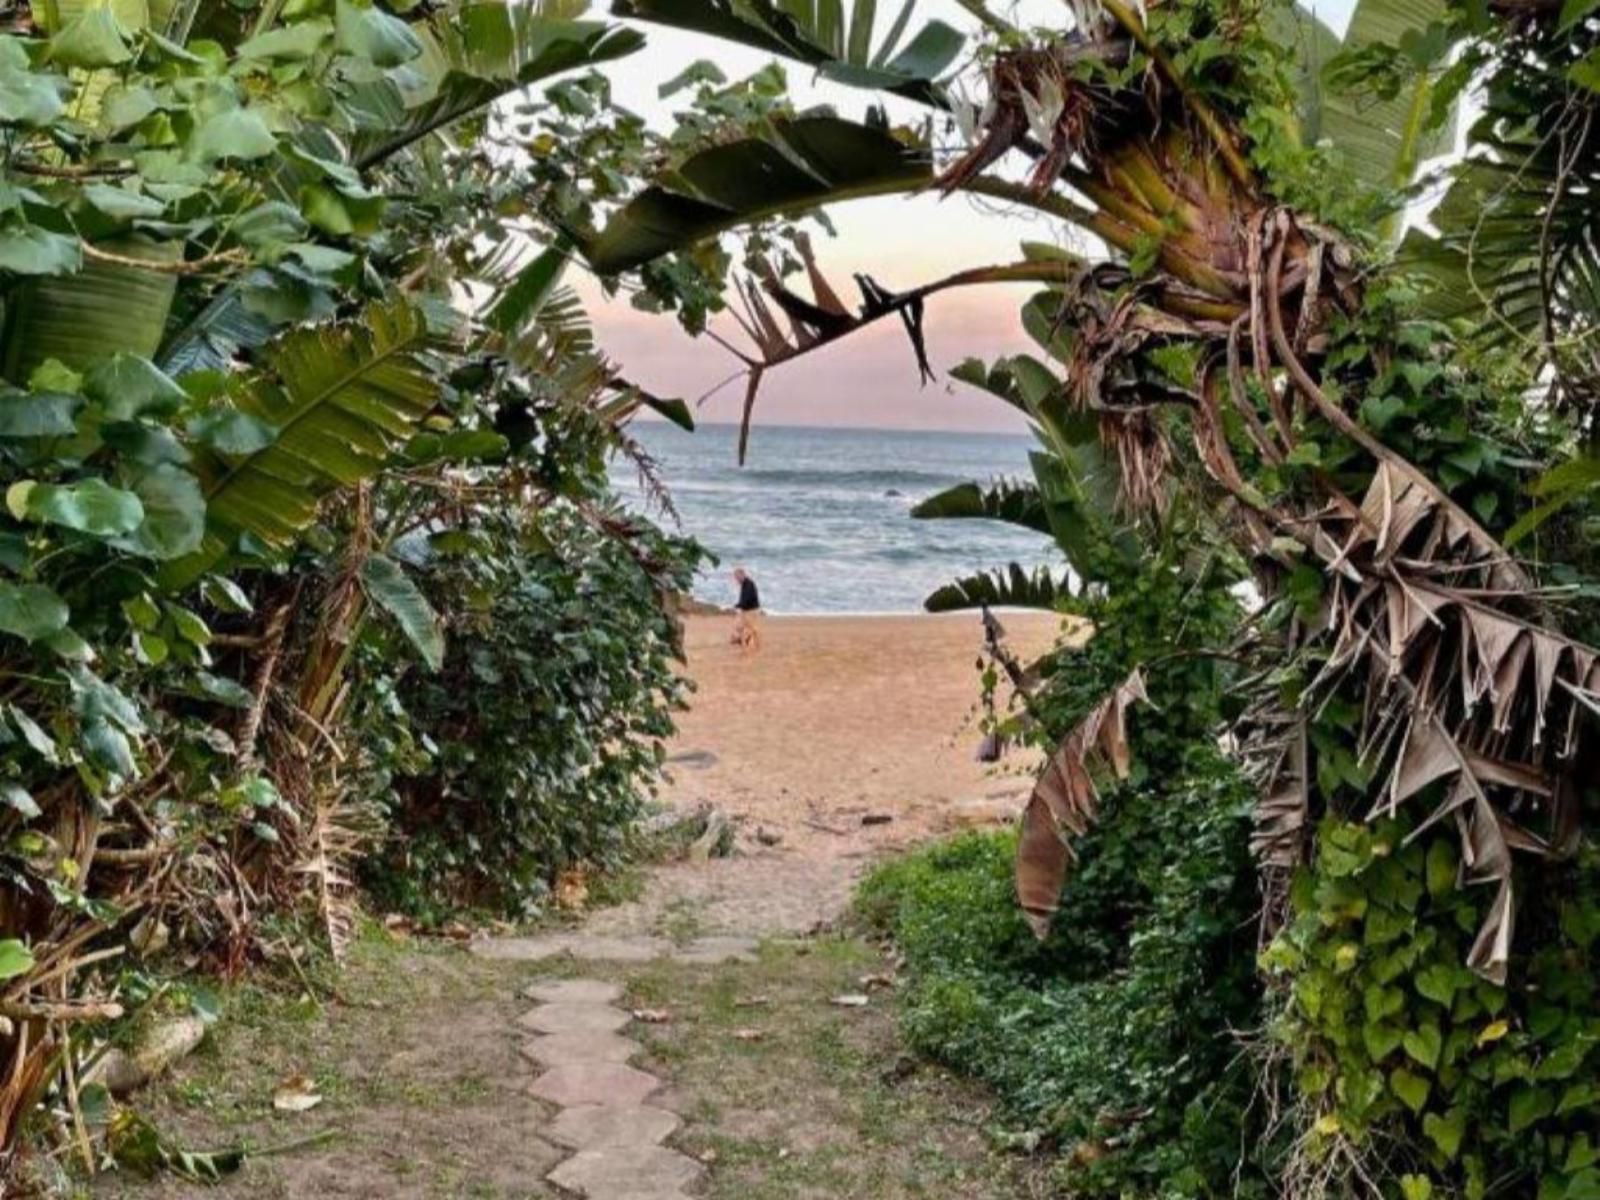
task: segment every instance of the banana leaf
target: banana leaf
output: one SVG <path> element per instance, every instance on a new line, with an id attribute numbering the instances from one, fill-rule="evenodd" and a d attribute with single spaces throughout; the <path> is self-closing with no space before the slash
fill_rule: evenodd
<path id="1" fill-rule="evenodd" d="M 541 16 L 537 8 L 503 3 L 475 3 L 435 14 L 429 21 L 412 26 L 424 49 L 401 78 L 411 81 L 407 87 L 389 76 L 357 90 L 350 109 L 364 128 L 352 140 L 350 157 L 356 169 L 367 170 L 420 139 L 508 95 L 561 72 L 591 66 L 628 55 L 643 47 L 644 37 L 636 31 L 593 21 L 577 21 Z"/>
<path id="2" fill-rule="evenodd" d="M 924 600 L 925 609 L 933 613 L 958 611 L 982 607 L 1009 607 L 1054 610 L 1060 600 L 1070 595 L 1070 575 L 1058 580 L 1047 566 L 1030 572 L 1013 562 L 1004 568 L 959 579 L 938 589 Z"/>
<path id="3" fill-rule="evenodd" d="M 251 453 L 234 456 L 200 450 L 196 464 L 207 505 L 207 531 L 201 550 L 170 565 L 162 583 L 177 589 L 206 572 L 246 535 L 271 548 L 286 548 L 315 519 L 320 501 L 330 493 L 374 476 L 439 401 L 439 383 L 421 353 L 430 345 L 429 327 L 421 311 L 405 303 L 372 304 L 358 321 L 298 329 L 265 350 L 265 369 L 236 400 L 238 409 L 273 432 L 270 443 Z"/>
<path id="4" fill-rule="evenodd" d="M 20 383 L 43 361 L 53 357 L 80 371 L 119 352 L 152 358 L 159 346 L 176 289 L 176 275 L 116 263 L 88 259 L 76 274 L 34 279 L 21 289 L 12 305 L 5 337 L 5 378 Z M 182 258 L 183 248 L 180 242 L 154 242 L 138 237 L 98 243 L 103 250 L 125 257 L 170 264 Z"/>
<path id="5" fill-rule="evenodd" d="M 855 0 L 847 20 L 842 0 L 615 0 L 613 14 L 721 38 L 810 64 L 824 77 L 848 85 L 884 91 L 939 108 L 946 104 L 936 81 L 951 68 L 964 47 L 965 35 L 942 21 L 929 21 L 903 48 L 899 46 L 915 6 L 915 0 L 906 0 L 875 51 L 871 45 L 876 21 L 876 0 Z"/>
<path id="6" fill-rule="evenodd" d="M 1456 104 L 1450 103 L 1448 118 L 1431 127 L 1428 120 L 1439 80 L 1437 70 L 1451 48 L 1442 26 L 1447 10 L 1446 0 L 1359 0 L 1339 52 L 1346 60 L 1370 48 L 1396 48 L 1410 71 L 1393 97 L 1354 93 L 1324 84 L 1317 105 L 1316 139 L 1328 141 L 1337 160 L 1367 188 L 1404 188 L 1412 183 L 1420 161 L 1452 149 L 1456 132 Z"/>
<path id="7" fill-rule="evenodd" d="M 912 508 L 911 517 L 919 519 L 984 519 L 1000 521 L 1046 534 L 1051 533 L 1051 525 L 1040 490 L 1032 483 L 1001 479 L 987 486 L 972 482 L 962 483 L 925 499 Z"/>
<path id="8" fill-rule="evenodd" d="M 801 211 L 855 198 L 918 190 L 932 182 L 932 164 L 926 148 L 905 143 L 886 130 L 826 115 L 775 121 L 772 137 L 747 139 L 708 149 L 690 157 L 665 181 L 642 192 L 611 218 L 603 231 L 579 245 L 587 261 L 600 274 L 616 274 L 729 229 L 784 213 Z"/>

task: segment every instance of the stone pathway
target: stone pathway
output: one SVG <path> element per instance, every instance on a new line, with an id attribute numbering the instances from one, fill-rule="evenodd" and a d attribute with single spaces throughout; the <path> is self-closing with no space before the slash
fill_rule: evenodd
<path id="1" fill-rule="evenodd" d="M 573 1153 L 545 1176 L 551 1183 L 592 1200 L 683 1200 L 683 1188 L 698 1181 L 705 1169 L 693 1159 L 660 1144 L 680 1126 L 678 1115 L 645 1102 L 663 1083 L 654 1076 L 626 1064 L 642 1047 L 617 1032 L 629 1022 L 630 1014 L 614 1005 L 623 989 L 615 983 L 579 979 L 536 984 L 523 994 L 540 1003 L 518 1020 L 518 1025 L 537 1034 L 523 1043 L 523 1056 L 544 1069 L 532 1083 L 531 1094 L 563 1110 L 542 1132 L 548 1140 Z"/>
<path id="2" fill-rule="evenodd" d="M 538 1004 L 515 1021 L 527 1034 L 520 1052 L 538 1071 L 529 1094 L 562 1110 L 542 1131 L 543 1138 L 572 1153 L 544 1176 L 551 1184 L 591 1200 L 688 1200 L 684 1189 L 700 1181 L 706 1171 L 700 1162 L 662 1144 L 682 1123 L 677 1114 L 647 1102 L 664 1081 L 628 1063 L 643 1048 L 621 1032 L 633 1017 L 618 1005 L 623 987 L 600 980 L 568 979 L 536 983 L 521 993 Z M 657 937 L 609 937 L 574 933 L 481 941 L 470 946 L 473 954 L 500 961 L 543 961 L 564 955 L 587 961 L 638 963 L 663 958 L 692 965 L 754 960 L 757 943 L 751 938 L 720 936 L 698 938 L 681 946 Z"/>

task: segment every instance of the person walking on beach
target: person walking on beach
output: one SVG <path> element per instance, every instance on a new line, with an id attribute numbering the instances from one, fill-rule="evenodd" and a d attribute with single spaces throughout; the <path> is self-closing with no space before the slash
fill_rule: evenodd
<path id="1" fill-rule="evenodd" d="M 760 648 L 760 634 L 759 623 L 761 604 L 758 588 L 753 578 L 741 567 L 734 570 L 733 577 L 738 587 L 738 598 L 735 605 L 735 622 L 731 642 L 746 651 L 754 651 Z"/>

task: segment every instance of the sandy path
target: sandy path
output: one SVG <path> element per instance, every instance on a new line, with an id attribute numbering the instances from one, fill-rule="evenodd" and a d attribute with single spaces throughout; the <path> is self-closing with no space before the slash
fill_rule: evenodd
<path id="1" fill-rule="evenodd" d="M 674 920 L 707 930 L 749 933 L 801 932 L 838 915 L 860 870 L 879 855 L 961 827 L 1007 820 L 1017 812 L 1031 782 L 1030 761 L 1014 757 L 997 770 L 975 761 L 981 625 L 975 613 L 949 616 L 793 617 L 767 619 L 762 650 L 746 655 L 727 644 L 728 619 L 704 616 L 687 618 L 686 644 L 690 672 L 698 690 L 671 749 L 673 777 L 662 798 L 685 809 L 708 801 L 730 817 L 739 831 L 737 855 L 707 864 L 678 864 L 655 869 L 642 900 L 592 914 L 586 926 L 596 933 L 657 933 Z M 1028 613 L 1003 616 L 1013 649 L 1023 658 L 1046 649 L 1059 629 L 1058 617 Z M 862 825 L 866 815 L 890 817 L 886 824 Z M 765 846 L 757 832 L 779 841 Z"/>

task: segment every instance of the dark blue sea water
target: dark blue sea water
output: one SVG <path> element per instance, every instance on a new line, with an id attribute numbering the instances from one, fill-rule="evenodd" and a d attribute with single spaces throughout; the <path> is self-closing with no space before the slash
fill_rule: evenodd
<path id="1" fill-rule="evenodd" d="M 1059 561 L 1048 539 L 1025 530 L 986 521 L 927 521 L 910 518 L 909 509 L 918 501 L 959 481 L 1028 474 L 1027 454 L 1035 444 L 1029 435 L 759 426 L 753 432 L 748 464 L 741 469 L 736 462 L 737 427 L 704 424 L 693 435 L 661 423 L 636 422 L 630 430 L 657 460 L 686 531 L 722 560 L 697 581 L 696 596 L 721 604 L 732 603 L 731 569 L 741 564 L 757 579 L 765 607 L 775 613 L 917 612 L 928 593 L 954 578 L 1015 560 L 1027 566 Z M 641 502 L 641 491 L 630 464 L 620 459 L 614 468 L 615 481 L 632 503 Z"/>

